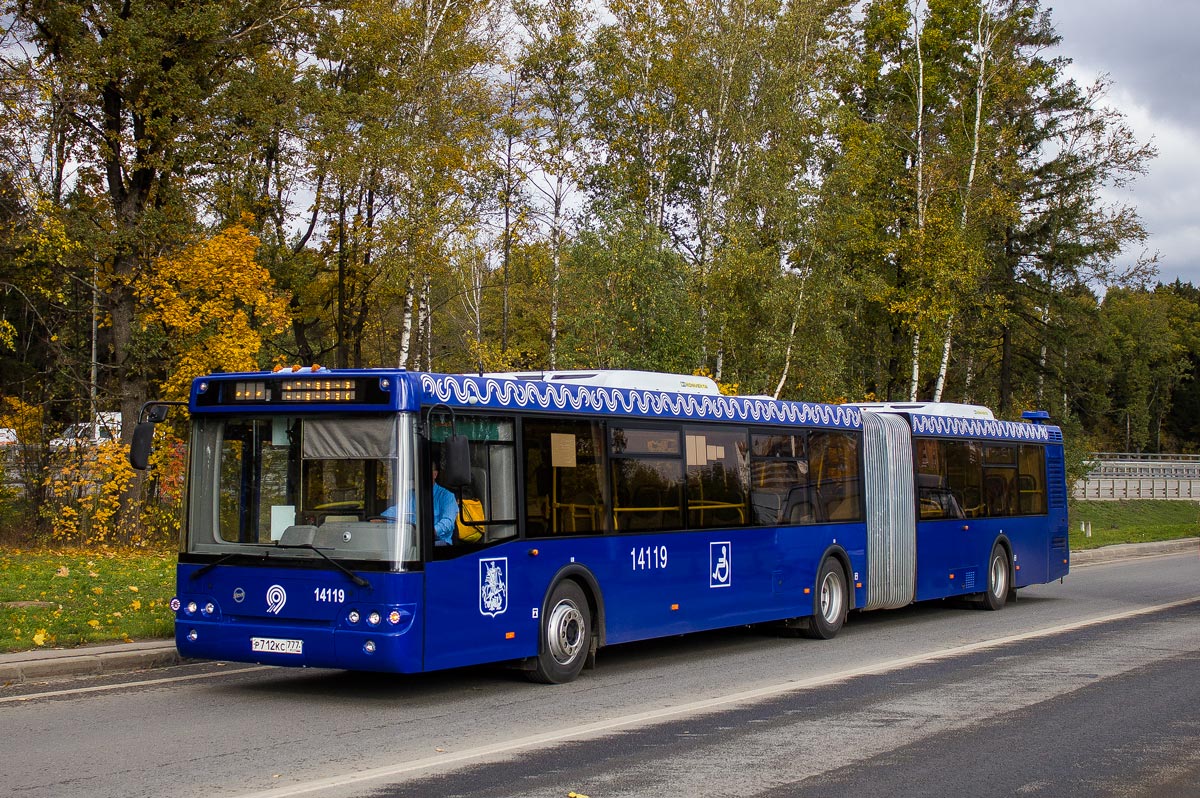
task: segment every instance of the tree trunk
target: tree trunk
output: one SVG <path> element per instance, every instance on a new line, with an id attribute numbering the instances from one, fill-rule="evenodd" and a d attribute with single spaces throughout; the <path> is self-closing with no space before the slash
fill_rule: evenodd
<path id="1" fill-rule="evenodd" d="M 948 369 L 948 364 L 950 356 L 952 335 L 951 331 L 954 319 L 952 315 L 947 322 L 945 336 L 943 342 L 942 353 L 939 370 L 932 401 L 937 402 L 941 402 Z"/>
<path id="2" fill-rule="evenodd" d="M 1012 408 L 1012 352 L 1011 329 L 1006 322 L 1002 328 L 1001 347 L 1001 360 L 999 380 L 999 402 L 998 411 L 1001 418 L 1006 418 L 1010 415 Z"/>

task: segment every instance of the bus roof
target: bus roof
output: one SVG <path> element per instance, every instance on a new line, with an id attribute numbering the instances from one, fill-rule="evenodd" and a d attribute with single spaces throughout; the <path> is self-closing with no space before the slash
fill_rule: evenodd
<path id="1" fill-rule="evenodd" d="M 852 403 L 862 409 L 880 412 L 917 413 L 922 415 L 955 417 L 962 418 L 975 418 L 989 420 L 994 419 L 994 415 L 990 409 L 980 405 L 944 402 L 872 402 L 868 403 Z"/>
<path id="2" fill-rule="evenodd" d="M 265 411 L 312 412 L 417 411 L 420 407 L 440 404 L 470 410 L 507 410 L 690 421 L 720 421 L 861 429 L 863 412 L 906 413 L 915 434 L 1017 440 L 1061 441 L 1061 431 L 1054 426 L 996 420 L 986 407 L 949 403 L 858 403 L 838 405 L 778 400 L 768 397 L 722 395 L 711 378 L 630 370 L 590 370 L 486 373 L 477 375 L 410 372 L 403 369 L 354 369 L 336 370 L 307 368 L 295 371 L 214 374 L 193 381 L 191 412 L 261 412 Z"/>
<path id="3" fill-rule="evenodd" d="M 713 379 L 703 376 L 634 370 L 560 370 L 554 371 L 498 372 L 481 374 L 477 376 L 520 380 L 575 384 L 606 387 L 665 391 L 679 393 L 720 394 L 719 387 Z"/>

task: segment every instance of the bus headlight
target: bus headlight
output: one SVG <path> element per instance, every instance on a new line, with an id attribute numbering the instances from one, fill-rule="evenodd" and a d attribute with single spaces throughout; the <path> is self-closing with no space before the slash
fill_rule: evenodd
<path id="1" fill-rule="evenodd" d="M 381 621 L 381 617 L 380 613 L 376 611 L 373 611 L 368 615 L 367 620 L 368 624 L 374 626 L 378 625 Z"/>
<path id="2" fill-rule="evenodd" d="M 356 610 L 352 610 L 347 614 L 347 619 L 350 624 L 356 624 L 360 621 L 361 617 L 360 613 Z"/>

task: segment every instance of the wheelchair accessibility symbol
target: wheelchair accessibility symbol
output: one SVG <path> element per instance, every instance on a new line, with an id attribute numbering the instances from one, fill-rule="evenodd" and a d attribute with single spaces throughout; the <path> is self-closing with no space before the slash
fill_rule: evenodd
<path id="1" fill-rule="evenodd" d="M 710 588 L 721 588 L 731 586 L 731 542 L 710 542 L 710 567 L 709 571 L 710 581 Z"/>

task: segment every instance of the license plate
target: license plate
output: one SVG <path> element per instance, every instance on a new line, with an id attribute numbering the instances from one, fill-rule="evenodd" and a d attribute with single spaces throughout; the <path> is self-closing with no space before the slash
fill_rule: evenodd
<path id="1" fill-rule="evenodd" d="M 251 643 L 252 652 L 263 652 L 302 655 L 303 641 L 298 639 L 283 639 L 252 637 Z"/>

